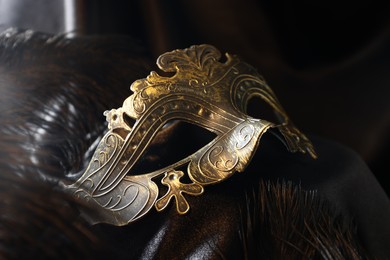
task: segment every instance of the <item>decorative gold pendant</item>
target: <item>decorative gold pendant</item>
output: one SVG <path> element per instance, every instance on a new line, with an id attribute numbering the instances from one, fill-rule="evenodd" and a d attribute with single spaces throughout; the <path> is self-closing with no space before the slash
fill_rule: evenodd
<path id="1" fill-rule="evenodd" d="M 77 198 L 90 205 L 92 210 L 83 213 L 90 223 L 107 223 L 120 226 L 134 221 L 145 215 L 153 206 L 160 212 L 174 199 L 179 214 L 186 214 L 190 208 L 184 194 L 195 195 L 202 194 L 206 185 L 218 183 L 233 175 L 236 171 L 243 172 L 256 152 L 262 135 L 270 128 L 277 128 L 285 139 L 291 152 L 307 152 L 314 158 L 316 157 L 312 144 L 291 122 L 273 92 L 256 70 L 233 55 L 226 54 L 227 60 L 224 64 L 219 62 L 221 54 L 215 47 L 208 45 L 201 45 L 182 50 L 177 50 L 161 55 L 157 61 L 158 68 L 166 72 L 174 72 L 173 77 L 164 77 L 153 72 L 145 79 L 137 80 L 130 87 L 134 93 L 125 100 L 122 107 L 104 113 L 108 122 L 108 131 L 100 142 L 85 173 L 73 184 L 67 187 Z M 180 120 L 203 127 L 217 135 L 210 143 L 191 155 L 163 169 L 138 175 L 132 175 L 132 168 L 144 153 L 160 129 L 168 122 L 174 120 Z M 248 102 L 253 96 L 258 96 L 271 106 L 280 119 L 278 123 L 249 117 L 245 112 Z M 168 187 L 168 191 L 159 198 L 159 188 L 153 179 L 159 176 L 163 176 L 161 183 Z M 182 183 L 179 179 L 187 174 L 192 183 Z M 135 120 L 134 125 L 130 125 L 128 118 Z M 187 166 L 186 173 L 178 169 Z"/>

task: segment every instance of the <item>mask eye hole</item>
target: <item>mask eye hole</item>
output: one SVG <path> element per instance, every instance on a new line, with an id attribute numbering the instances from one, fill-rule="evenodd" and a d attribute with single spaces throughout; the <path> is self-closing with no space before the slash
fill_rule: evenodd
<path id="1" fill-rule="evenodd" d="M 251 98 L 250 98 L 247 105 L 247 114 L 253 118 L 265 120 L 271 122 L 275 124 L 279 124 L 283 121 L 281 116 L 265 101 L 260 97 L 259 96 L 255 96 Z"/>
<path id="2" fill-rule="evenodd" d="M 199 126 L 189 123 L 181 121 L 169 121 L 160 130 L 141 158 L 134 166 L 131 171 L 131 175 L 136 175 L 148 173 L 168 166 L 185 158 L 194 153 L 215 139 L 217 135 Z"/>
<path id="3" fill-rule="evenodd" d="M 123 121 L 131 128 L 133 128 L 134 124 L 135 124 L 136 120 L 132 118 L 125 113 L 123 113 Z"/>

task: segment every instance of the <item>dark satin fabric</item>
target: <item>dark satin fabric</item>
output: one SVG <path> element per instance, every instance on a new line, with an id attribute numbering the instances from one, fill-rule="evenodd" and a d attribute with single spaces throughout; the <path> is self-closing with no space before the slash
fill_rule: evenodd
<path id="1" fill-rule="evenodd" d="M 203 259 L 241 259 L 243 255 L 243 245 L 240 239 L 239 229 L 243 210 L 247 202 L 247 195 L 257 188 L 260 180 L 284 181 L 290 181 L 306 190 L 317 190 L 320 196 L 330 201 L 335 213 L 340 212 L 345 216 L 355 219 L 362 244 L 369 253 L 382 259 L 390 256 L 389 244 L 390 228 L 388 221 L 390 217 L 390 201 L 370 171 L 357 154 L 339 144 L 313 136 L 311 138 L 319 154 L 319 160 L 313 160 L 304 155 L 288 153 L 281 143 L 272 136 L 266 134 L 263 138 L 258 152 L 247 170 L 243 173 L 238 173 L 226 182 L 206 188 L 204 195 L 197 197 L 186 196 L 191 206 L 191 212 L 184 216 L 179 216 L 173 204 L 163 213 L 152 212 L 143 219 L 127 227 L 122 228 L 99 225 L 94 227 L 97 231 L 107 235 L 121 255 L 127 255 L 135 259 L 190 259 L 194 256 Z"/>
<path id="2" fill-rule="evenodd" d="M 2 123 L 0 139 L 2 146 L 1 163 L 4 170 L 1 174 L 25 174 L 68 178 L 85 167 L 91 153 L 88 149 L 105 128 L 102 112 L 106 109 L 120 106 L 125 96 L 129 94 L 128 85 L 136 79 L 146 76 L 149 70 L 147 56 L 127 38 L 115 37 L 66 39 L 51 39 L 41 34 L 32 35 L 10 31 L 0 37 L 2 46 L 0 69 Z M 290 180 L 308 190 L 315 190 L 346 216 L 356 219 L 359 237 L 371 255 L 389 256 L 390 218 L 390 203 L 384 192 L 363 161 L 352 151 L 338 144 L 316 137 L 311 137 L 319 155 L 319 160 L 313 160 L 305 155 L 288 153 L 282 143 L 270 135 L 266 135 L 253 161 L 244 173 L 238 173 L 224 183 L 206 188 L 205 193 L 198 197 L 187 196 L 192 209 L 186 216 L 179 216 L 172 205 L 162 213 L 151 212 L 144 219 L 125 227 L 115 227 L 104 225 L 97 225 L 91 228 L 104 239 L 118 257 L 129 259 L 178 259 L 191 258 L 214 259 L 242 259 L 243 249 L 239 232 L 242 214 L 242 206 L 246 204 L 246 195 L 258 186 L 259 180 Z M 173 137 L 171 142 L 166 145 L 164 153 L 173 155 L 180 147 Z M 198 135 L 190 138 L 196 142 Z"/>

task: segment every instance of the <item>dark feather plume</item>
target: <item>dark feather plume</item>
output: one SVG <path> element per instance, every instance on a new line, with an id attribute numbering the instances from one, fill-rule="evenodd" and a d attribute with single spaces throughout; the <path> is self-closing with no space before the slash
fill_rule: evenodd
<path id="1" fill-rule="evenodd" d="M 356 227 L 352 220 L 340 214 L 328 203 L 321 198 L 315 191 L 303 191 L 299 185 L 283 181 L 275 183 L 268 181 L 261 181 L 258 188 L 247 194 L 247 203 L 242 211 L 242 219 L 240 231 L 246 259 L 364 259 L 368 258 L 359 242 Z"/>

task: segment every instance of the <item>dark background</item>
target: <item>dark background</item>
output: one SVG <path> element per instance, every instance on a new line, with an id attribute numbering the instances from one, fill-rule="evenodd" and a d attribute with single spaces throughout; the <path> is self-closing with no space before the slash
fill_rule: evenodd
<path id="1" fill-rule="evenodd" d="M 390 124 L 390 1 L 380 1 L 359 2 L 351 1 L 314 1 L 270 0 L 264 1 L 246 0 L 232 1 L 212 0 L 182 1 L 176 0 L 116 1 L 90 0 L 68 1 L 72 8 L 65 8 L 65 1 L 23 0 L 0 0 L 0 23 L 2 29 L 12 26 L 27 28 L 48 33 L 73 35 L 102 34 L 121 34 L 130 35 L 141 41 L 154 59 L 163 52 L 178 48 L 184 48 L 194 44 L 208 43 L 214 45 L 222 51 L 237 54 L 257 68 L 273 89 L 297 126 L 306 133 L 323 136 L 337 141 L 352 148 L 363 157 L 388 193 L 390 186 L 386 178 L 390 170 L 389 164 L 390 144 L 389 134 Z M 65 14 L 72 15 L 74 23 L 69 26 L 69 17 Z"/>

